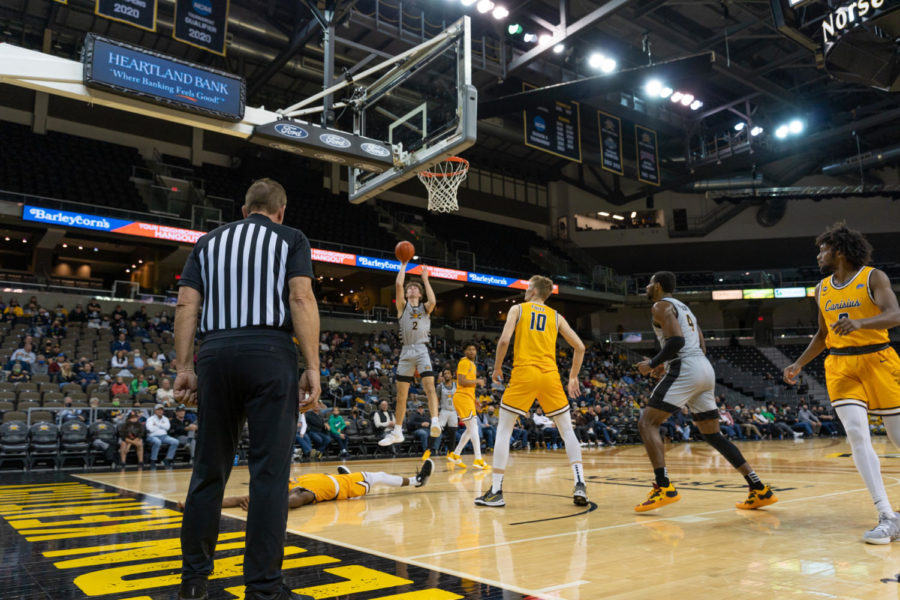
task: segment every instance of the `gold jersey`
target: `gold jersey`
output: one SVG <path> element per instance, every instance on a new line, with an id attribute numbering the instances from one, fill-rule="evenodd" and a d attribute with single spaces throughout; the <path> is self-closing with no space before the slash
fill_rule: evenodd
<path id="1" fill-rule="evenodd" d="M 544 371 L 557 370 L 556 355 L 556 344 L 558 332 L 558 316 L 557 311 L 543 304 L 531 302 L 525 302 L 519 305 L 521 313 L 515 329 L 514 354 L 513 367 L 534 366 Z"/>
<path id="2" fill-rule="evenodd" d="M 888 333 L 886 329 L 860 329 L 843 336 L 835 334 L 831 328 L 840 318 L 859 319 L 877 316 L 882 312 L 874 302 L 869 280 L 874 268 L 866 266 L 861 268 L 854 276 L 840 286 L 835 285 L 833 275 L 822 280 L 820 284 L 818 303 L 827 328 L 826 347 L 831 348 L 845 348 L 889 343 Z"/>
<path id="3" fill-rule="evenodd" d="M 464 356 L 458 363 L 457 368 L 457 377 L 463 376 L 467 379 L 474 380 L 477 376 L 476 367 L 474 363 Z M 475 386 L 464 387 L 458 384 L 456 390 L 454 397 L 458 396 L 470 399 L 474 402 L 475 396 Z"/>

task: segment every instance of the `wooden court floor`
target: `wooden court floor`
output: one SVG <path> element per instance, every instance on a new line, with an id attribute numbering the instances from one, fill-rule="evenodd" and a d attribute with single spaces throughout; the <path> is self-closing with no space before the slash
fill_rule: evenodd
<path id="1" fill-rule="evenodd" d="M 444 458 L 436 457 L 436 473 L 425 488 L 376 488 L 363 499 L 324 503 L 293 510 L 289 516 L 285 572 L 292 587 L 320 598 L 415 600 L 482 598 L 634 599 L 664 597 L 767 599 L 780 598 L 853 598 L 869 600 L 900 597 L 900 543 L 876 547 L 860 542 L 861 533 L 875 524 L 873 507 L 843 439 L 749 442 L 739 445 L 758 473 L 776 489 L 781 502 L 760 511 L 739 511 L 733 505 L 747 494 L 744 480 L 713 450 L 701 442 L 671 446 L 667 453 L 670 475 L 684 497 L 678 503 L 639 516 L 632 509 L 649 491 L 650 468 L 641 445 L 584 450 L 590 511 L 571 503 L 571 473 L 563 451 L 514 452 L 504 486 L 506 508 L 478 508 L 471 501 L 490 485 L 490 473 L 449 468 Z M 180 559 L 177 542 L 180 517 L 173 504 L 184 497 L 190 475 L 189 470 L 131 470 L 13 478 L 3 475 L 0 486 L 0 540 L 2 546 L 0 598 L 99 598 L 138 600 L 175 597 Z M 225 510 L 211 598 L 243 598 L 240 569 L 244 512 Z M 890 496 L 900 504 L 900 455 L 883 436 L 874 440 Z M 419 459 L 348 461 L 350 469 L 413 474 Z M 238 466 L 227 488 L 230 495 L 246 494 L 248 471 Z M 332 472 L 338 463 L 295 464 L 294 472 Z"/>

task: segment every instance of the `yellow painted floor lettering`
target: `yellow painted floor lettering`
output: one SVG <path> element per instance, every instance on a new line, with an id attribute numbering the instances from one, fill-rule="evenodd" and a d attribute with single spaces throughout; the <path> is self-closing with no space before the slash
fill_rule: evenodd
<path id="1" fill-rule="evenodd" d="M 430 589 L 379 597 L 371 600 L 456 600 L 464 598 L 463 596 L 450 592 L 438 589 Z"/>
<path id="2" fill-rule="evenodd" d="M 14 528 L 18 530 L 28 530 L 49 527 L 53 527 L 73 525 L 82 525 L 118 521 L 130 521 L 166 517 L 181 517 L 181 513 L 172 509 L 158 508 L 155 507 L 145 510 L 145 514 L 139 515 L 121 515 L 113 517 L 105 515 L 90 515 L 67 521 L 58 521 L 44 522 L 38 519 L 9 520 L 9 524 Z M 28 534 L 23 531 L 23 536 Z"/>
<path id="3" fill-rule="evenodd" d="M 47 558 L 76 554 L 90 554 L 92 555 L 53 563 L 58 569 L 75 568 L 130 562 L 153 560 L 163 558 L 181 556 L 181 541 L 178 537 L 155 540 L 126 544 L 103 546 L 72 550 L 51 551 L 43 553 Z M 215 551 L 244 549 L 244 541 L 222 543 L 223 540 L 243 538 L 244 532 L 221 534 Z"/>
<path id="4" fill-rule="evenodd" d="M 25 535 L 27 541 L 33 542 L 103 535 L 123 534 L 168 529 L 176 529 L 181 527 L 181 516 L 170 518 L 98 527 L 73 527 L 54 530 L 41 529 L 25 531 L 20 531 L 20 534 Z"/>

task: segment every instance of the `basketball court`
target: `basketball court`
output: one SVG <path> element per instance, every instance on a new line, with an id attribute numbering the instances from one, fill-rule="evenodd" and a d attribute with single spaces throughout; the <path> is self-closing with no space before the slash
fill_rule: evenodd
<path id="1" fill-rule="evenodd" d="M 896 547 L 864 545 L 859 536 L 871 526 L 868 494 L 854 468 L 845 441 L 820 439 L 797 442 L 760 442 L 739 444 L 747 459 L 777 491 L 779 503 L 758 511 L 739 511 L 732 506 L 746 495 L 746 484 L 714 450 L 701 443 L 674 445 L 666 456 L 682 501 L 640 516 L 632 511 L 649 489 L 648 463 L 641 445 L 584 451 L 590 507 L 578 508 L 571 503 L 571 477 L 563 450 L 513 452 L 504 490 L 508 506 L 498 509 L 475 507 L 472 502 L 490 483 L 490 473 L 450 468 L 437 456 L 435 473 L 424 488 L 377 488 L 364 498 L 306 506 L 290 511 L 284 573 L 294 589 L 318 598 L 379 599 L 526 598 L 647 598 L 657 594 L 709 598 L 896 598 L 900 571 Z M 185 497 L 190 470 L 127 471 L 8 477 L 1 489 L 3 523 L 0 536 L 8 558 L 3 597 L 32 598 L 53 590 L 52 598 L 174 599 L 178 584 L 180 515 L 174 505 Z M 211 598 L 241 598 L 240 573 L 244 513 L 239 509 L 224 510 Z M 895 496 L 900 480 L 900 458 L 883 438 L 875 442 L 890 495 Z M 348 461 L 350 469 L 412 474 L 419 465 L 419 459 Z M 247 469 L 238 466 L 228 484 L 227 495 L 246 495 Z M 334 471 L 338 462 L 295 465 L 295 474 Z"/>

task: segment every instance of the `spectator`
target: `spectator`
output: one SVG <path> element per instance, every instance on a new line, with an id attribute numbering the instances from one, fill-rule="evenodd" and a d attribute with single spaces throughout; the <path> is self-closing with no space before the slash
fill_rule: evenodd
<path id="1" fill-rule="evenodd" d="M 196 443 L 196 434 L 198 427 L 195 421 L 186 417 L 187 412 L 185 405 L 181 404 L 176 407 L 174 418 L 171 421 L 171 427 L 169 432 L 171 436 L 177 439 L 180 446 L 187 446 L 189 450 L 191 461 L 193 461 Z"/>
<path id="2" fill-rule="evenodd" d="M 49 375 L 51 382 L 58 382 L 58 376 L 60 371 L 60 367 L 57 356 L 50 356 L 48 363 L 47 374 Z"/>
<path id="3" fill-rule="evenodd" d="M 143 392 L 149 387 L 149 384 L 144 377 L 143 373 L 139 373 L 136 378 L 131 381 L 130 390 L 131 395 L 134 397 Z"/>
<path id="4" fill-rule="evenodd" d="M 340 445 L 340 456 L 343 457 L 349 455 L 347 448 L 347 440 L 343 430 L 347 427 L 346 421 L 340 413 L 340 408 L 335 405 L 329 418 L 326 427 L 332 438 Z"/>
<path id="5" fill-rule="evenodd" d="M 138 310 L 133 313 L 130 319 L 135 322 L 146 325 L 150 318 L 147 312 L 146 306 L 141 306 Z"/>
<path id="6" fill-rule="evenodd" d="M 152 351 L 150 356 L 147 360 L 147 367 L 153 369 L 154 371 L 161 372 L 163 369 L 163 355 L 156 351 Z"/>
<path id="7" fill-rule="evenodd" d="M 128 396 L 130 393 L 129 386 L 125 382 L 123 376 L 117 376 L 114 383 L 110 387 L 110 392 L 112 396 Z"/>
<path id="8" fill-rule="evenodd" d="M 83 367 L 81 372 L 77 375 L 77 381 L 81 386 L 83 391 L 85 391 L 89 385 L 99 382 L 99 377 L 97 373 L 93 371 L 93 364 L 89 362 L 83 365 Z"/>
<path id="9" fill-rule="evenodd" d="M 410 413 L 407 417 L 406 424 L 406 428 L 409 433 L 418 439 L 421 446 L 421 452 L 424 453 L 429 447 L 429 440 L 430 418 L 425 414 L 423 405 L 419 404 L 414 412 Z"/>
<path id="10" fill-rule="evenodd" d="M 379 403 L 378 409 L 373 416 L 373 423 L 376 430 L 376 434 L 380 439 L 384 437 L 388 431 L 392 430 L 395 424 L 395 418 L 394 413 L 390 412 L 389 409 L 388 402 L 384 400 Z"/>
<path id="11" fill-rule="evenodd" d="M 120 425 L 119 430 L 120 445 L 119 446 L 120 464 L 124 467 L 126 463 L 127 455 L 130 448 L 134 447 L 136 452 L 139 467 L 143 465 L 143 440 L 146 430 L 144 426 L 139 420 L 139 416 L 137 411 L 131 411 L 127 416 L 126 420 Z"/>
<path id="12" fill-rule="evenodd" d="M 141 355 L 141 351 L 136 349 L 133 353 L 133 357 L 132 362 L 134 368 L 139 371 L 145 369 L 145 362 Z"/>
<path id="13" fill-rule="evenodd" d="M 156 391 L 156 399 L 158 403 L 163 404 L 167 407 L 174 405 L 174 391 L 171 386 L 171 382 L 169 378 L 163 378 L 160 383 L 160 385 Z"/>
<path id="14" fill-rule="evenodd" d="M 68 313 L 67 322 L 85 323 L 89 319 L 81 304 L 77 304 L 75 308 Z"/>
<path id="15" fill-rule="evenodd" d="M 49 375 L 49 367 L 46 360 L 44 355 L 40 353 L 32 365 L 31 370 L 32 375 Z"/>
<path id="16" fill-rule="evenodd" d="M 816 406 L 816 416 L 820 421 L 822 425 L 822 431 L 825 435 L 834 436 L 838 435 L 840 433 L 840 428 L 839 421 L 835 420 L 834 415 L 830 413 L 828 409 L 822 405 Z"/>
<path id="17" fill-rule="evenodd" d="M 157 461 L 159 450 L 162 444 L 166 444 L 168 447 L 164 463 L 167 467 L 172 465 L 173 459 L 178 447 L 179 441 L 168 434 L 171 425 L 168 419 L 164 414 L 164 406 L 158 403 L 154 408 L 154 414 L 149 417 L 146 422 L 147 436 L 147 440 L 151 445 L 151 451 L 150 460 L 152 465 L 158 465 Z"/>
<path id="18" fill-rule="evenodd" d="M 492 451 L 494 447 L 494 442 L 496 434 L 496 423 L 492 420 L 491 407 L 485 406 L 478 414 L 479 424 L 481 429 L 480 434 L 480 438 L 485 440 L 485 446 L 488 451 Z"/>
<path id="19" fill-rule="evenodd" d="M 7 376 L 7 381 L 13 383 L 26 383 L 30 381 L 30 374 L 24 370 L 21 363 L 17 362 L 12 366 L 11 374 Z"/>
<path id="20" fill-rule="evenodd" d="M 741 430 L 741 427 L 735 424 L 733 417 L 724 404 L 719 406 L 719 423 L 722 433 L 732 439 L 737 439 L 742 440 L 744 437 Z"/>
<path id="21" fill-rule="evenodd" d="M 306 413 L 307 434 L 310 438 L 311 443 L 320 454 L 324 455 L 331 441 L 330 433 L 325 428 L 323 419 L 320 413 L 316 410 L 311 410 Z"/>
<path id="22" fill-rule="evenodd" d="M 57 378 L 57 382 L 61 388 L 65 385 L 77 381 L 79 375 L 74 371 L 71 361 L 65 360 L 60 365 L 60 369 Z"/>
<path id="23" fill-rule="evenodd" d="M 538 433 L 538 441 L 542 443 L 546 448 L 558 449 L 560 441 L 559 434 L 554 422 L 543 414 L 542 408 L 538 407 L 532 417 Z"/>
<path id="24" fill-rule="evenodd" d="M 822 428 L 822 424 L 818 417 L 810 410 L 806 403 L 801 401 L 799 404 L 798 417 L 798 422 L 803 423 L 807 423 L 810 427 L 814 436 L 818 436 Z"/>
<path id="25" fill-rule="evenodd" d="M 84 410 L 76 408 L 73 408 L 73 399 L 69 395 L 65 396 L 63 401 L 65 408 L 59 411 L 57 415 L 58 423 L 61 425 L 67 421 L 72 420 L 79 420 L 83 422 L 86 420 L 85 417 Z"/>
<path id="26" fill-rule="evenodd" d="M 308 434 L 308 428 L 305 413 L 300 413 L 297 432 L 295 439 L 295 443 L 300 446 L 303 453 L 310 458 L 317 458 L 321 456 L 321 452 L 312 448 L 311 438 Z"/>
<path id="27" fill-rule="evenodd" d="M 110 350 L 115 353 L 123 349 L 126 353 L 132 351 L 131 345 L 127 338 L 126 334 L 123 332 L 119 333 L 117 339 L 111 343 Z"/>
<path id="28" fill-rule="evenodd" d="M 25 362 L 30 365 L 35 362 L 36 358 L 31 342 L 26 342 L 23 347 L 16 350 L 11 356 L 11 360 Z"/>
<path id="29" fill-rule="evenodd" d="M 110 360 L 110 368 L 115 369 L 127 369 L 129 365 L 127 354 L 127 350 L 121 349 L 115 352 L 113 356 Z"/>
<path id="30" fill-rule="evenodd" d="M 7 306 L 5 307 L 3 312 L 6 317 L 14 322 L 19 319 L 24 317 L 24 311 L 15 298 L 11 298 Z"/>
<path id="31" fill-rule="evenodd" d="M 801 432 L 795 432 L 787 423 L 783 417 L 776 415 L 777 410 L 773 405 L 769 405 L 760 413 L 768 420 L 771 425 L 772 436 L 778 435 L 779 439 L 783 439 L 785 435 L 791 436 L 791 439 L 796 439 L 803 436 Z"/>
<path id="32" fill-rule="evenodd" d="M 762 433 L 764 439 L 772 439 L 773 435 L 777 435 L 777 430 L 774 430 L 774 425 L 766 415 L 762 411 L 761 407 L 756 407 L 752 414 L 753 422 Z"/>

